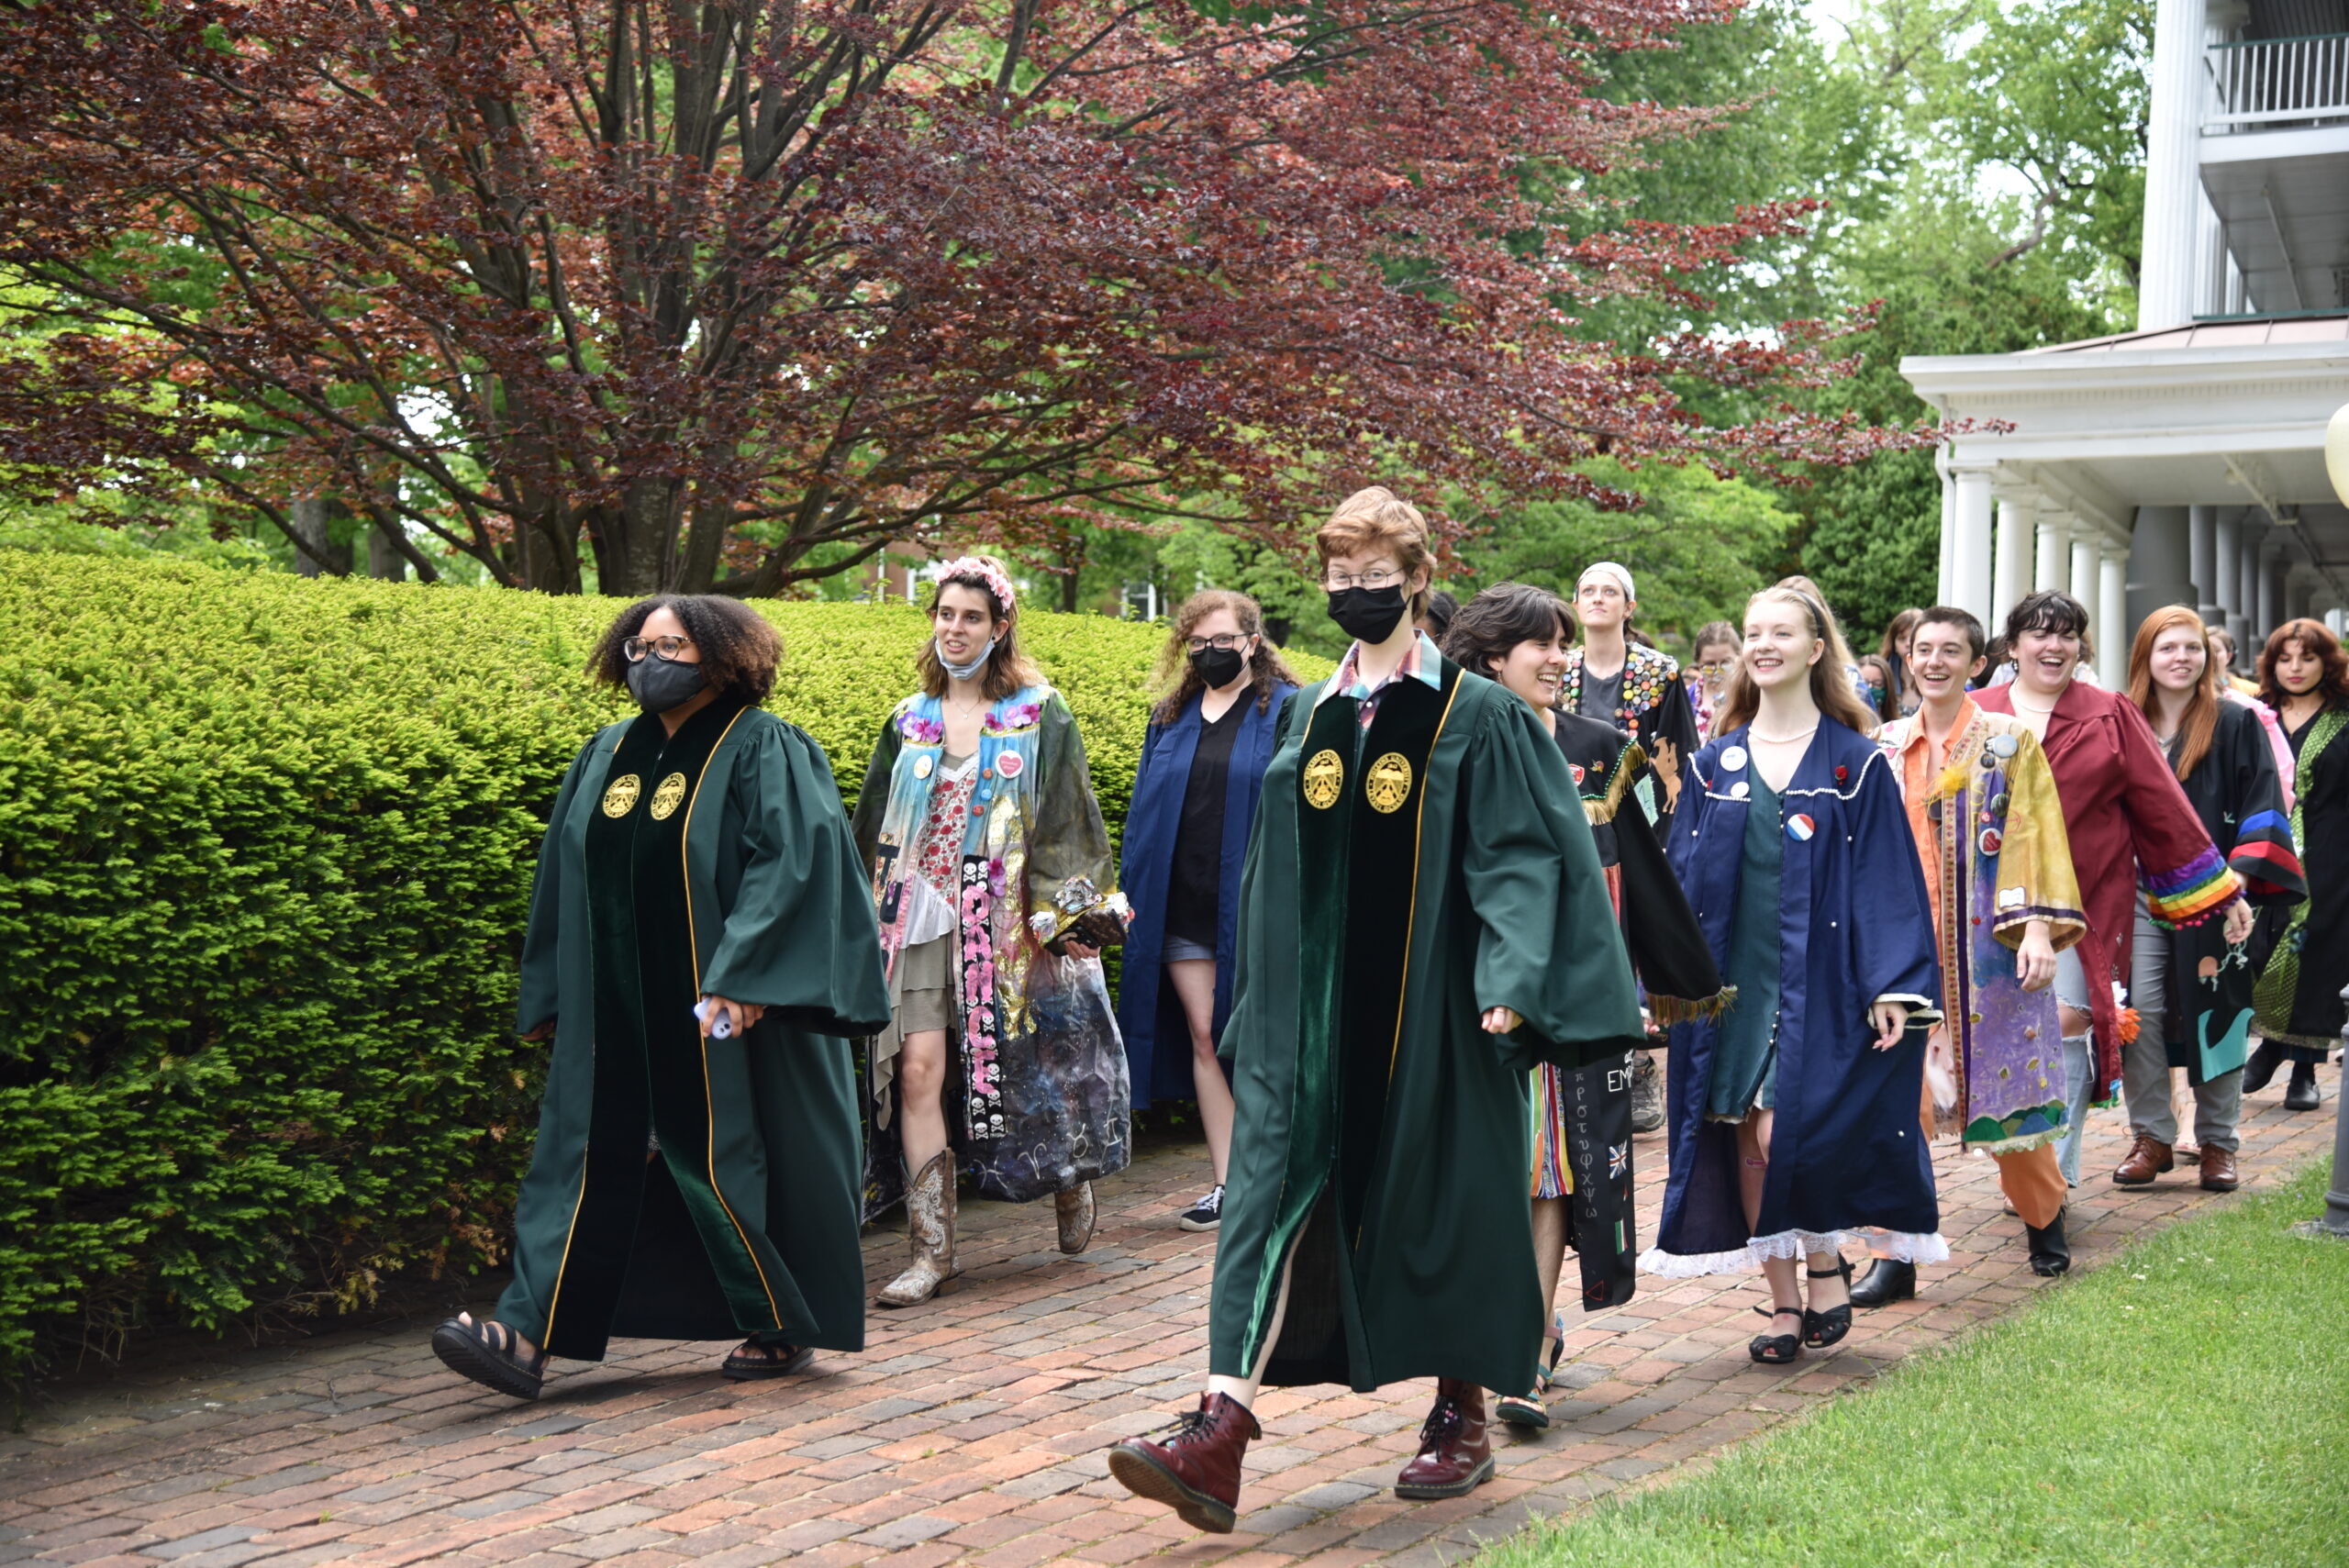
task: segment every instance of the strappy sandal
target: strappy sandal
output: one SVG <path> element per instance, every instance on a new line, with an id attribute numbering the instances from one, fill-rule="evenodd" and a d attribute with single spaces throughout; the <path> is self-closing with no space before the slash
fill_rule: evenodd
<path id="1" fill-rule="evenodd" d="M 1749 1356 L 1754 1362 L 1781 1366 L 1799 1360 L 1802 1352 L 1802 1342 L 1799 1333 L 1757 1335 L 1749 1342 Z M 1751 1310 L 1773 1320 L 1781 1316 L 1803 1317 L 1804 1309 L 1800 1307 L 1767 1308 L 1756 1307 Z"/>
<path id="2" fill-rule="evenodd" d="M 540 1393 L 548 1353 L 542 1349 L 527 1358 L 516 1352 L 520 1338 L 512 1328 L 494 1319 L 471 1321 L 453 1317 L 437 1328 L 430 1341 L 435 1353 L 453 1371 L 495 1391 L 521 1400 L 535 1400 Z"/>
<path id="3" fill-rule="evenodd" d="M 1844 1304 L 1820 1311 L 1805 1308 L 1803 1312 L 1804 1343 L 1812 1348 L 1827 1348 L 1838 1343 L 1850 1333 L 1853 1324 L 1853 1312 L 1849 1298 L 1853 1265 L 1851 1262 L 1839 1256 L 1837 1267 L 1825 1271 L 1806 1268 L 1806 1273 L 1811 1280 L 1841 1276 L 1845 1284 L 1848 1298 Z"/>
<path id="4" fill-rule="evenodd" d="M 1554 1315 L 1550 1333 L 1544 1336 L 1545 1351 L 1537 1359 L 1534 1373 L 1534 1393 L 1531 1396 L 1509 1396 L 1499 1398 L 1495 1405 L 1495 1418 L 1512 1426 L 1533 1429 L 1545 1429 L 1552 1424 L 1548 1409 L 1541 1396 L 1556 1385 L 1556 1369 L 1563 1358 L 1565 1327 L 1563 1314 Z"/>
<path id="5" fill-rule="evenodd" d="M 813 1346 L 771 1345 L 751 1344 L 736 1348 L 721 1364 L 721 1374 L 729 1380 L 754 1381 L 783 1377 L 804 1371 L 812 1361 Z"/>

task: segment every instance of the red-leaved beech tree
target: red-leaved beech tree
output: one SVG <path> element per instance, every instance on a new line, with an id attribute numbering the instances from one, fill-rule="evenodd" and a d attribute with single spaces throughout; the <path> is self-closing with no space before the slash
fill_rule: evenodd
<path id="1" fill-rule="evenodd" d="M 1904 436 L 1796 414 L 1765 393 L 1833 374 L 1829 327 L 1788 323 L 1765 342 L 1596 343 L 1576 335 L 1576 308 L 1610 294 L 1674 296 L 1803 214 L 1766 206 L 1713 228 L 1666 227 L 1594 208 L 1581 178 L 1707 123 L 1703 113 L 1601 101 L 1593 63 L 1608 50 L 1661 42 L 1732 0 L 15 0 L 0 44 L 0 297 L 41 333 L 37 349 L 0 353 L 0 476 L 45 495 L 193 481 L 287 526 L 290 497 L 331 495 L 401 541 L 433 535 L 507 584 L 575 592 L 588 550 L 602 590 L 765 593 L 861 562 L 886 544 L 1198 515 L 1279 538 L 1358 482 L 1512 497 L 1592 493 L 1574 465 L 1595 453 L 1756 471 L 1852 458 Z M 1695 382 L 1760 389 L 1779 416 L 1709 428 L 1675 394 Z"/>

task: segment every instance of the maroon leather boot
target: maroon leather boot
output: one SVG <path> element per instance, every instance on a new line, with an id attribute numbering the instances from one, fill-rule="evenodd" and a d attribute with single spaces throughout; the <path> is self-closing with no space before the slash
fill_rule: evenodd
<path id="1" fill-rule="evenodd" d="M 1419 1452 L 1401 1472 L 1394 1490 L 1398 1496 L 1410 1499 L 1439 1499 L 1464 1496 L 1491 1477 L 1494 1468 L 1482 1387 L 1453 1379 L 1439 1379 L 1436 1400 L 1421 1429 Z"/>
<path id="2" fill-rule="evenodd" d="M 1111 1475 L 1136 1496 L 1171 1506 L 1185 1523 L 1209 1533 L 1229 1533 L 1233 1528 L 1239 1497 L 1242 1459 L 1249 1441 L 1262 1433 L 1249 1409 L 1224 1394 L 1202 1395 L 1199 1407 L 1162 1430 L 1163 1440 L 1138 1437 L 1115 1445 L 1108 1457 Z"/>

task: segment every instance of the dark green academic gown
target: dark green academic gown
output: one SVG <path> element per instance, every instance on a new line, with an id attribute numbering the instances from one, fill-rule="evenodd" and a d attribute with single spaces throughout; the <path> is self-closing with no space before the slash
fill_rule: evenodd
<path id="1" fill-rule="evenodd" d="M 724 699 L 693 716 L 672 738 L 651 715 L 599 731 L 566 773 L 541 849 L 523 957 L 518 1026 L 557 1023 L 536 1149 L 518 1198 L 513 1278 L 495 1317 L 558 1356 L 599 1360 L 609 1336 L 716 1340 L 761 1333 L 839 1351 L 863 1348 L 864 1282 L 859 1244 L 862 1142 L 851 1037 L 877 1031 L 890 1017 L 873 906 L 826 756 L 805 732 L 762 710 Z M 703 1040 L 691 1009 L 703 993 L 768 1009 L 746 1037 Z"/>
<path id="2" fill-rule="evenodd" d="M 1642 1036 L 1634 987 L 1586 817 L 1559 748 L 1521 699 L 1444 660 L 1434 685 L 1408 677 L 1383 688 L 1367 734 L 1353 697 L 1307 688 L 1287 706 L 1242 875 L 1234 1007 L 1221 1046 L 1234 1067 L 1237 1110 L 1211 1304 L 1211 1371 L 1248 1376 L 1262 1359 L 1285 1266 L 1293 1257 L 1288 1306 L 1264 1375 L 1269 1384 L 1341 1383 L 1359 1390 L 1427 1374 L 1519 1391 L 1548 1315 L 1535 1270 L 1526 1174 L 1531 1165 L 1529 1072 L 1536 1059 L 1571 1067 L 1625 1051 Z M 1511 1037 L 1485 1034 L 1479 1013 L 1499 1005 L 1527 1020 Z"/>

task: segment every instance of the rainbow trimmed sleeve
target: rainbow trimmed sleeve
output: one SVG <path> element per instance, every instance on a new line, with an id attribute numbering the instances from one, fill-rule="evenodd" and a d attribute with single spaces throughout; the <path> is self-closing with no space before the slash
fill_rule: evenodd
<path id="1" fill-rule="evenodd" d="M 2140 884 L 2154 918 L 2169 926 L 2191 926 L 2236 899 L 2241 883 L 2214 847 L 2206 847 L 2182 866 L 2161 876 L 2140 874 Z"/>

